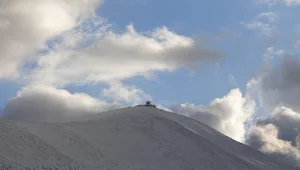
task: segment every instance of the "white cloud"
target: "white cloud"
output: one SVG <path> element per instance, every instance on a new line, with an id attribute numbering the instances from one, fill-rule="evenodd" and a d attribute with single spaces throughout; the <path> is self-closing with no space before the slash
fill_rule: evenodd
<path id="1" fill-rule="evenodd" d="M 288 6 L 297 5 L 299 5 L 300 4 L 300 0 L 254 0 L 254 2 L 258 4 L 262 4 L 273 5 L 279 3 L 283 3 Z"/>
<path id="2" fill-rule="evenodd" d="M 261 31 L 264 34 L 269 34 L 273 31 L 275 27 L 275 23 L 277 19 L 277 15 L 273 12 L 263 12 L 259 14 L 250 22 L 240 22 L 247 28 L 253 30 Z"/>
<path id="3" fill-rule="evenodd" d="M 218 51 L 207 48 L 191 38 L 171 32 L 168 28 L 164 27 L 157 28 L 153 32 L 141 33 L 136 32 L 133 25 L 129 25 L 124 33 L 117 33 L 109 31 L 109 27 L 101 22 L 100 24 L 95 23 L 99 29 L 95 32 L 91 33 L 90 37 L 96 37 L 94 43 L 86 47 L 75 50 L 73 47 L 65 49 L 65 43 L 69 44 L 74 41 L 72 36 L 66 38 L 61 47 L 41 57 L 38 62 L 36 69 L 31 73 L 31 81 L 54 85 L 64 85 L 72 83 L 94 83 L 101 82 L 118 81 L 140 75 L 147 77 L 156 71 L 172 71 L 180 67 L 189 67 L 195 65 L 200 61 L 212 61 L 222 56 Z M 75 46 L 86 41 L 82 35 L 86 36 L 86 32 L 77 32 L 79 39 L 75 39 Z"/>
<path id="4" fill-rule="evenodd" d="M 19 75 L 19 70 L 23 64 L 35 56 L 36 50 L 43 47 L 45 41 L 66 31 L 74 27 L 82 18 L 93 15 L 93 10 L 98 6 L 99 0 L 93 0 L 89 1 L 83 0 L 45 0 L 41 1 L 31 0 L 5 0 L 0 2 L 0 49 L 1 53 L 0 62 L 0 78 L 17 78 Z"/>
<path id="5" fill-rule="evenodd" d="M 257 4 L 264 4 L 273 5 L 277 3 L 277 2 L 281 0 L 255 0 L 253 1 Z"/>
<path id="6" fill-rule="evenodd" d="M 300 40 L 298 40 L 299 41 L 296 41 L 295 45 L 294 43 L 294 48 L 300 49 Z"/>
<path id="7" fill-rule="evenodd" d="M 112 82 L 111 84 L 110 82 L 110 87 L 102 90 L 102 92 L 105 97 L 108 97 L 114 100 L 115 103 L 125 102 L 127 104 L 131 104 L 135 105 L 143 103 L 148 100 L 151 100 L 151 96 L 147 94 L 140 89 L 134 86 L 127 86 L 120 82 Z"/>
<path id="8" fill-rule="evenodd" d="M 17 96 L 10 100 L 6 106 L 4 111 L 7 118 L 17 120 L 33 121 L 44 122 L 58 122 L 74 120 L 79 117 L 89 114 L 94 114 L 119 107 L 119 105 L 113 105 L 92 97 L 86 94 L 82 93 L 76 93 L 72 94 L 65 90 L 61 89 L 56 89 L 52 87 L 46 86 L 33 86 L 29 87 L 25 87 L 18 92 Z"/>
<path id="9" fill-rule="evenodd" d="M 265 19 L 270 22 L 272 23 L 276 21 L 277 17 L 277 15 L 273 12 L 263 12 L 259 14 L 258 14 L 256 18 L 259 19 Z"/>
<path id="10" fill-rule="evenodd" d="M 269 32 L 271 29 L 271 27 L 269 23 L 265 23 L 258 21 L 253 21 L 244 25 L 249 29 L 258 30 L 262 30 L 264 32 Z"/>
<path id="11" fill-rule="evenodd" d="M 288 54 L 286 51 L 281 49 L 282 50 L 276 50 L 275 47 L 271 47 L 267 48 L 267 49 L 264 55 L 263 54 L 264 60 L 270 60 L 275 58 L 273 57 L 280 57 Z"/>
<path id="12" fill-rule="evenodd" d="M 300 0 L 284 0 L 285 3 L 287 3 L 285 4 L 289 6 L 294 5 L 299 5 L 300 4 Z"/>
<path id="13" fill-rule="evenodd" d="M 191 104 L 187 104 L 175 105 L 171 106 L 170 109 L 178 113 L 191 117 L 204 123 L 219 131 L 228 136 L 238 141 L 242 142 L 244 141 L 245 129 L 244 125 L 247 120 L 253 115 L 254 111 L 255 105 L 254 101 L 250 101 L 243 97 L 241 91 L 238 89 L 232 89 L 227 95 L 222 98 L 217 98 L 211 101 L 209 105 L 205 107 L 200 105 Z"/>
<path id="14" fill-rule="evenodd" d="M 238 87 L 239 86 L 235 76 L 231 74 L 229 76 L 229 84 L 234 87 Z"/>

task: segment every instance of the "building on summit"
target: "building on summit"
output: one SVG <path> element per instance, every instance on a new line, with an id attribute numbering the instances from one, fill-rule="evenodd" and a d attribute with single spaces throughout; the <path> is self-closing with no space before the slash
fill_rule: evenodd
<path id="1" fill-rule="evenodd" d="M 156 108 L 156 105 L 151 104 L 151 100 L 150 102 L 149 100 L 145 102 L 147 103 L 143 105 L 138 105 L 138 107 L 144 106 L 145 107 L 151 107 Z"/>

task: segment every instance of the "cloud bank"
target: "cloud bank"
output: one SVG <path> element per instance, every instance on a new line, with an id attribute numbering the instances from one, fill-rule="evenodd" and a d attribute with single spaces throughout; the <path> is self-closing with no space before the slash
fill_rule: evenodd
<path id="1" fill-rule="evenodd" d="M 255 125 L 250 128 L 248 137 L 247 138 L 246 143 L 253 147 L 253 148 L 257 149 L 274 157 L 281 161 L 291 164 L 299 166 L 300 154 L 300 137 L 299 133 L 300 123 L 300 114 L 295 112 L 288 108 L 282 107 L 278 107 L 266 118 L 258 120 Z"/>
<path id="2" fill-rule="evenodd" d="M 299 105 L 300 93 L 300 61 L 289 55 L 283 57 L 279 64 L 273 65 L 267 62 L 272 58 L 266 58 L 264 67 L 259 75 L 248 82 L 247 87 L 247 91 L 244 98 L 239 89 L 234 89 L 224 97 L 215 99 L 206 106 L 194 104 L 179 104 L 171 106 L 170 110 L 190 117 L 200 121 L 236 140 L 242 142 L 275 158 L 280 161 L 293 165 L 300 166 L 300 109 Z M 282 50 L 278 51 L 273 48 L 269 48 L 267 52 L 267 56 L 273 55 L 285 55 Z"/>
<path id="3" fill-rule="evenodd" d="M 245 125 L 246 121 L 250 119 L 253 114 L 255 110 L 255 105 L 254 101 L 249 100 L 244 97 L 239 89 L 232 89 L 227 95 L 222 98 L 217 98 L 212 101 L 206 106 L 204 107 L 200 105 L 191 104 L 187 104 L 175 105 L 171 106 L 170 109 L 175 112 L 188 116 L 206 124 L 213 128 L 234 139 L 238 141 L 243 142 L 245 133 Z"/>
<path id="4" fill-rule="evenodd" d="M 300 127 L 300 109 L 299 105 L 300 93 L 300 61 L 290 57 L 285 57 L 277 66 L 266 69 L 262 75 L 250 81 L 248 85 L 252 95 L 259 100 L 262 108 L 268 113 L 266 117 L 259 118 L 250 129 L 246 142 L 248 144 L 254 148 L 259 150 L 286 162 L 297 165 L 299 166 L 300 158 L 300 137 L 299 133 Z"/>
<path id="5" fill-rule="evenodd" d="M 4 110 L 5 116 L 6 118 L 16 120 L 34 121 L 41 122 L 61 122 L 73 120 L 82 116 L 89 114 L 94 114 L 113 109 L 120 107 L 119 105 L 110 104 L 95 98 L 83 93 L 75 93 L 73 94 L 63 89 L 57 89 L 52 87 L 44 86 L 33 86 L 29 87 L 25 87 L 18 92 L 17 96 L 12 99 L 6 106 Z"/>

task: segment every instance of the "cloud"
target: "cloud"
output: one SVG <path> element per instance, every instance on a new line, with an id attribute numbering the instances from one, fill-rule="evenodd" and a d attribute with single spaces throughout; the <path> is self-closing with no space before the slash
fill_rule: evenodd
<path id="1" fill-rule="evenodd" d="M 26 87 L 22 89 L 18 92 L 17 96 L 10 100 L 4 109 L 5 117 L 9 119 L 16 120 L 32 121 L 43 122 L 60 122 L 74 120 L 79 117 L 90 114 L 94 114 L 108 110 L 114 109 L 120 107 L 119 105 L 110 104 L 95 98 L 83 93 L 69 93 L 68 91 L 47 86 L 32 86 L 30 87 Z"/>
<path id="2" fill-rule="evenodd" d="M 299 49 L 300 49 L 300 40 L 297 40 L 294 45 L 294 48 Z"/>
<path id="3" fill-rule="evenodd" d="M 300 4 L 300 0 L 284 0 L 284 2 L 285 2 L 287 6 L 295 5 L 299 5 Z"/>
<path id="4" fill-rule="evenodd" d="M 192 104 L 188 104 L 174 105 L 170 107 L 170 110 L 188 116 L 206 124 L 213 128 L 234 139 L 238 141 L 243 142 L 244 141 L 245 129 L 244 125 L 251 117 L 254 112 L 255 105 L 254 101 L 251 101 L 243 97 L 242 92 L 238 89 L 232 89 L 227 95 L 222 98 L 217 98 L 210 102 L 206 107 L 199 105 Z"/>
<path id="5" fill-rule="evenodd" d="M 281 0 L 255 0 L 253 1 L 257 4 L 265 4 L 270 5 L 270 6 L 275 4 L 279 1 Z"/>
<path id="6" fill-rule="evenodd" d="M 246 143 L 253 147 L 278 159 L 278 160 L 287 162 L 292 164 L 299 165 L 300 157 L 300 137 L 299 133 L 300 127 L 300 109 L 299 105 L 300 93 L 300 62 L 298 59 L 288 56 L 283 58 L 279 64 L 272 67 L 272 65 L 267 65 L 261 75 L 249 81 L 247 89 L 250 97 L 258 100 L 266 115 L 262 118 L 259 118 L 250 129 L 247 135 Z"/>
<path id="7" fill-rule="evenodd" d="M 264 55 L 263 54 L 264 59 L 266 62 L 271 60 L 275 58 L 273 57 L 280 57 L 286 55 L 288 55 L 288 52 L 284 50 L 280 49 L 282 50 L 277 50 L 273 47 L 271 47 L 267 48 L 267 49 Z"/>
<path id="8" fill-rule="evenodd" d="M 95 83 L 102 82 L 119 81 L 136 76 L 148 76 L 157 71 L 173 71 L 180 67 L 194 67 L 198 62 L 205 61 L 214 61 L 221 57 L 221 53 L 216 50 L 208 48 L 191 38 L 171 32 L 167 27 L 160 27 L 151 32 L 140 33 L 136 31 L 132 25 L 127 26 L 127 30 L 122 33 L 118 33 L 111 31 L 108 25 L 95 21 L 91 20 L 94 28 L 96 27 L 96 31 L 89 33 L 80 29 L 75 35 L 80 38 L 74 40 L 73 36 L 67 36 L 60 47 L 41 57 L 38 61 L 37 66 L 32 72 L 30 77 L 31 81 L 47 84 L 56 85 L 64 85 L 74 83 Z M 82 48 L 74 48 L 80 44 L 84 44 L 90 39 L 86 39 L 86 36 L 94 38 L 93 42 Z M 69 45 L 73 43 L 70 47 L 66 48 L 65 43 Z"/>
<path id="9" fill-rule="evenodd" d="M 268 124 L 272 124 L 276 126 L 278 128 L 279 134 L 279 138 L 284 140 L 291 141 L 293 145 L 296 145 L 297 143 L 296 139 L 300 129 L 300 114 L 296 112 L 289 108 L 283 107 L 276 107 L 274 111 L 270 113 L 269 117 L 265 118 L 266 119 L 261 119 L 257 121 L 257 124 L 262 125 Z"/>
<path id="10" fill-rule="evenodd" d="M 275 22 L 277 18 L 277 15 L 273 12 L 263 12 L 259 14 L 255 17 L 258 19 L 264 19 L 270 22 Z"/>
<path id="11" fill-rule="evenodd" d="M 300 4 L 300 0 L 255 0 L 253 1 L 257 4 L 262 4 L 273 5 L 279 3 L 283 3 L 288 6 L 298 5 Z"/>
<path id="12" fill-rule="evenodd" d="M 238 87 L 238 85 L 239 87 L 238 82 L 235 76 L 231 74 L 229 74 L 229 84 L 234 87 Z"/>
<path id="13" fill-rule="evenodd" d="M 300 136 L 299 132 L 300 128 L 300 114 L 295 112 L 288 108 L 282 107 L 278 107 L 266 118 L 260 119 L 250 128 L 246 142 L 248 144 L 254 148 L 259 150 L 278 159 L 279 160 L 284 161 L 291 164 L 299 166 L 300 158 Z"/>
<path id="14" fill-rule="evenodd" d="M 281 60 L 280 64 L 274 67 L 265 68 L 264 72 L 259 76 L 249 81 L 248 86 L 250 93 L 252 93 L 253 98 L 259 98 L 263 106 L 270 108 L 269 112 L 279 105 L 288 107 L 298 112 L 300 111 L 300 107 L 298 101 L 300 98 L 300 61 L 290 56 L 286 56 Z"/>
<path id="15" fill-rule="evenodd" d="M 84 18 L 93 15 L 94 9 L 101 2 L 98 0 L 93 0 L 89 1 L 83 0 L 45 0 L 41 1 L 31 0 L 5 0 L 0 2 L 0 49 L 1 53 L 0 60 L 0 78 L 5 78 L 14 79 L 20 76 L 19 72 L 24 63 L 31 61 L 36 55 L 37 50 L 44 47 L 47 40 L 59 35 L 63 32 L 72 28 Z"/>
<path id="16" fill-rule="evenodd" d="M 251 30 L 256 30 L 262 32 L 262 33 L 267 35 L 271 33 L 274 29 L 275 27 L 275 23 L 277 19 L 277 15 L 273 12 L 263 12 L 254 17 L 256 18 L 254 18 L 251 22 L 241 22 L 245 27 Z"/>
<path id="17" fill-rule="evenodd" d="M 147 100 L 151 100 L 151 96 L 140 89 L 134 86 L 127 86 L 120 82 L 112 82 L 111 81 L 110 86 L 111 87 L 103 89 L 102 94 L 103 92 L 103 96 L 110 98 L 114 100 L 114 103 L 122 103 L 131 104 L 135 105 L 143 103 Z"/>

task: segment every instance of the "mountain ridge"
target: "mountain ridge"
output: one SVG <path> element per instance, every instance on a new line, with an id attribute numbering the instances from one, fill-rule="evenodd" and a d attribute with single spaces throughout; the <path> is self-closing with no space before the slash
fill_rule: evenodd
<path id="1" fill-rule="evenodd" d="M 6 147 L 6 151 L 0 153 L 0 158 L 3 157 L 7 159 L 7 166 L 17 166 L 13 169 L 21 169 L 25 167 L 32 168 L 38 165 L 53 169 L 64 169 L 68 168 L 79 169 L 109 169 L 120 170 L 126 169 L 130 170 L 147 169 L 167 170 L 165 169 L 180 170 L 189 169 L 218 170 L 226 169 L 237 170 L 249 170 L 253 169 L 262 170 L 295 170 L 295 168 L 289 166 L 278 162 L 261 153 L 226 136 L 202 123 L 193 119 L 174 113 L 155 108 L 143 107 L 132 107 L 119 109 L 85 117 L 74 121 L 63 123 L 49 123 L 0 120 L 1 129 L 0 132 L 2 137 L 7 139 L 0 141 L 0 147 L 1 151 Z M 12 159 L 17 165 L 10 162 Z"/>

